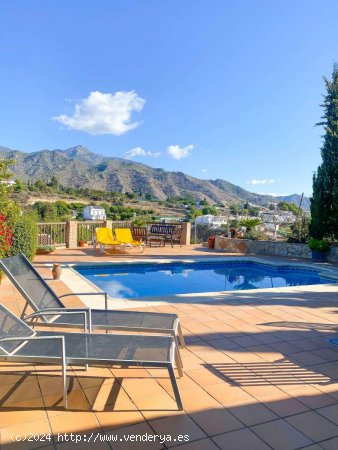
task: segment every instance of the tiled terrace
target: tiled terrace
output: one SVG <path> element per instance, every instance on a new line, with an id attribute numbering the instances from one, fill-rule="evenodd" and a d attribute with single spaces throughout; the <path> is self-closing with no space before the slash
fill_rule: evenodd
<path id="1" fill-rule="evenodd" d="M 75 448 L 120 449 L 156 449 L 179 446 L 182 450 L 208 450 L 220 448 L 232 450 L 299 449 L 338 449 L 338 348 L 329 343 L 328 339 L 338 334 L 338 287 L 321 285 L 313 287 L 234 292 L 199 298 L 197 302 L 179 302 L 147 308 L 156 311 L 179 313 L 188 345 L 182 350 L 184 377 L 178 380 L 185 411 L 177 412 L 167 374 L 160 370 L 105 368 L 91 368 L 86 372 L 82 367 L 71 367 L 68 373 L 70 382 L 69 411 L 62 408 L 60 373 L 57 367 L 25 366 L 25 372 L 18 371 L 16 365 L 2 363 L 0 367 L 0 436 L 2 444 L 10 449 L 21 448 L 71 449 Z M 43 265 L 51 262 L 106 261 L 118 258 L 201 256 L 214 253 L 192 246 L 183 248 L 147 249 L 145 255 L 115 256 L 95 256 L 91 249 L 61 250 L 50 256 L 36 257 L 36 265 L 55 290 L 62 294 L 69 290 L 62 281 L 50 281 L 50 270 Z M 140 434 L 170 435 L 173 440 L 179 435 L 189 435 L 189 443 L 179 442 L 131 442 L 63 444 L 57 442 L 57 434 L 70 432 L 82 434 L 98 433 L 102 436 Z M 23 300 L 7 279 L 0 287 L 1 301 L 17 314 L 22 310 Z M 53 437 L 51 442 L 26 442 L 22 444 L 11 443 L 11 433 L 50 433 Z M 80 304 L 79 300 L 70 297 L 69 305 Z"/>

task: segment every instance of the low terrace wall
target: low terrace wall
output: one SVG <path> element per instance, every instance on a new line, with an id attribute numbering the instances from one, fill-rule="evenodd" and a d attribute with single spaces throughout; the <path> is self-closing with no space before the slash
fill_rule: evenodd
<path id="1" fill-rule="evenodd" d="M 257 241 L 245 239 L 231 239 L 220 236 L 215 236 L 215 249 L 221 251 L 229 253 L 248 253 L 277 256 L 304 258 L 311 259 L 312 255 L 307 244 L 291 243 L 276 241 Z M 338 262 L 338 247 L 331 247 L 327 260 L 333 262 Z"/>

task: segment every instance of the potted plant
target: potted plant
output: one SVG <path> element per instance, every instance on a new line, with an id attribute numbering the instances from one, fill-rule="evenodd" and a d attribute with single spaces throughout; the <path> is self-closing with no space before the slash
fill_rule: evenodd
<path id="1" fill-rule="evenodd" d="M 55 247 L 54 247 L 50 245 L 40 245 L 37 247 L 36 254 L 39 255 L 44 255 L 49 254 L 55 251 Z"/>
<path id="2" fill-rule="evenodd" d="M 85 247 L 86 242 L 83 240 L 79 240 L 79 247 Z"/>
<path id="3" fill-rule="evenodd" d="M 329 244 L 327 241 L 311 238 L 310 237 L 309 243 L 309 247 L 312 252 L 312 259 L 318 261 L 324 261 L 326 256 L 326 254 L 329 250 Z"/>

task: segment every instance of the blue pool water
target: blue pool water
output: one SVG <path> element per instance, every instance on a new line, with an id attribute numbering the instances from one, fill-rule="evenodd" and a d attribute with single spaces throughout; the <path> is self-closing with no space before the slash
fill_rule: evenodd
<path id="1" fill-rule="evenodd" d="M 278 267 L 251 261 L 223 262 L 168 263 L 152 264 L 147 263 L 139 264 L 102 265 L 90 266 L 74 266 L 79 273 L 114 298 L 136 298 L 150 296 L 157 296 L 194 293 L 280 287 L 288 286 L 311 285 L 330 283 L 335 283 L 335 280 L 322 277 L 316 269 L 293 266 L 282 266 Z"/>

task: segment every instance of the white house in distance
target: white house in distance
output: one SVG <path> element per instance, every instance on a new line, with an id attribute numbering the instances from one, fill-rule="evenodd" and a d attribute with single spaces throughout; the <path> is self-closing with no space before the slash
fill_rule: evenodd
<path id="1" fill-rule="evenodd" d="M 283 223 L 290 224 L 294 223 L 296 221 L 296 217 L 292 212 L 286 211 L 272 211 L 268 212 L 263 212 L 259 214 L 259 217 L 263 223 L 270 223 L 279 224 Z"/>
<path id="2" fill-rule="evenodd" d="M 195 220 L 195 224 L 198 225 L 205 225 L 209 226 L 213 228 L 219 228 L 223 225 L 227 225 L 227 218 L 224 216 L 215 216 L 208 214 L 209 215 L 204 215 L 196 217 Z"/>
<path id="3" fill-rule="evenodd" d="M 86 206 L 83 210 L 83 219 L 86 220 L 94 220 L 92 221 L 99 220 L 106 220 L 106 214 L 105 209 L 99 206 Z"/>
<path id="4" fill-rule="evenodd" d="M 17 183 L 13 180 L 1 180 L 0 182 L 1 184 L 5 184 L 9 186 L 15 186 L 16 184 Z"/>

